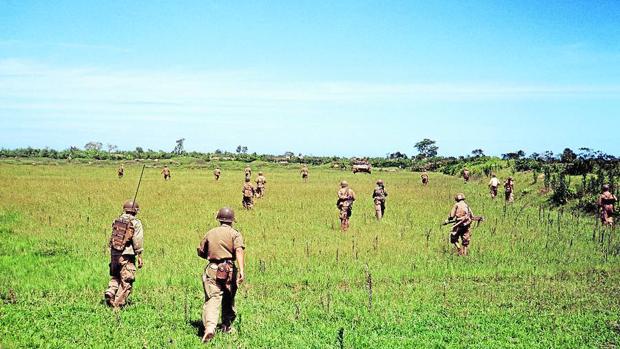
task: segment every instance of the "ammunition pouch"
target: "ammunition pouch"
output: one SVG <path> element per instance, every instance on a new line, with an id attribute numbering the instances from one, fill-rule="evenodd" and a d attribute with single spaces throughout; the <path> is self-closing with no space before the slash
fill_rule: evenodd
<path id="1" fill-rule="evenodd" d="M 112 233 L 110 241 L 110 247 L 114 250 L 122 252 L 127 246 L 133 237 L 135 229 L 130 219 L 120 218 L 113 222 Z"/>
<path id="2" fill-rule="evenodd" d="M 225 283 L 229 283 L 232 282 L 233 278 L 234 270 L 234 265 L 232 261 L 231 260 L 227 260 L 218 264 L 217 263 L 217 268 L 215 277 L 216 281 Z"/>

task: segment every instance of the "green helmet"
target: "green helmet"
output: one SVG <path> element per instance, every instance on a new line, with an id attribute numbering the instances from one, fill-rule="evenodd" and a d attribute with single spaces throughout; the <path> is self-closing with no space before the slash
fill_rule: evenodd
<path id="1" fill-rule="evenodd" d="M 235 220 L 235 216 L 234 212 L 231 208 L 227 207 L 223 207 L 225 208 L 222 208 L 218 211 L 216 219 L 220 222 L 225 223 L 233 223 Z"/>

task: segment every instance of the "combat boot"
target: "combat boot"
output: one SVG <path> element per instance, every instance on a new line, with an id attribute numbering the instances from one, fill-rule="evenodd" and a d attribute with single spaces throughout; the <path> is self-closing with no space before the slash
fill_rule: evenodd
<path id="1" fill-rule="evenodd" d="M 202 338 L 202 343 L 207 343 L 211 341 L 214 337 L 216 335 L 212 332 L 206 332 Z"/>
<path id="2" fill-rule="evenodd" d="M 109 306 L 113 306 L 115 298 L 115 295 L 111 292 L 107 291 L 109 292 L 105 292 L 104 296 L 106 304 Z"/>

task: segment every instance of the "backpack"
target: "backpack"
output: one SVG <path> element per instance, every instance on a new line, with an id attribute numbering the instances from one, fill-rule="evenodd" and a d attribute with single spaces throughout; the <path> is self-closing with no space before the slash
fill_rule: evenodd
<path id="1" fill-rule="evenodd" d="M 130 219 L 121 217 L 114 221 L 112 228 L 112 232 L 110 242 L 110 247 L 117 251 L 123 251 L 127 246 L 133 237 L 135 229 L 131 220 Z"/>

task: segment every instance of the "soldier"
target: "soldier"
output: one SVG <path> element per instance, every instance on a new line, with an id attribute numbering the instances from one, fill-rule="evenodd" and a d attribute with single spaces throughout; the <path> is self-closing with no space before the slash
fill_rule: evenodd
<path id="1" fill-rule="evenodd" d="M 121 164 L 117 171 L 118 178 L 121 179 L 124 175 L 124 166 L 125 165 Z"/>
<path id="2" fill-rule="evenodd" d="M 221 225 L 209 231 L 200 243 L 197 249 L 198 256 L 209 261 L 202 276 L 203 287 L 205 295 L 205 302 L 203 306 L 202 319 L 205 329 L 205 333 L 202 339 L 205 343 L 214 338 L 218 320 L 221 314 L 221 332 L 226 333 L 232 333 L 232 324 L 236 318 L 235 297 L 238 285 L 244 282 L 244 253 L 245 247 L 241 233 L 231 227 L 235 220 L 233 210 L 226 207 L 219 210 L 217 218 Z M 235 259 L 238 263 L 238 268 L 235 264 Z"/>
<path id="3" fill-rule="evenodd" d="M 245 183 L 242 190 L 243 196 L 242 204 L 244 208 L 249 210 L 253 208 L 253 199 L 256 193 L 255 189 L 250 182 L 250 178 L 246 177 L 245 179 Z"/>
<path id="4" fill-rule="evenodd" d="M 244 168 L 245 176 L 246 178 L 251 179 L 251 175 L 252 171 L 250 167 L 248 166 L 246 166 L 245 170 Z"/>
<path id="5" fill-rule="evenodd" d="M 614 209 L 614 204 L 618 201 L 616 196 L 611 193 L 609 185 L 603 185 L 602 189 L 603 191 L 599 198 L 597 203 L 600 211 L 600 216 L 601 222 L 604 226 L 608 226 L 613 227 L 614 223 L 614 217 L 613 219 Z"/>
<path id="6" fill-rule="evenodd" d="M 347 182 L 343 180 L 340 184 L 341 189 L 338 191 L 338 195 L 337 206 L 340 211 L 339 215 L 341 223 L 341 231 L 347 231 L 349 227 L 349 220 L 351 216 L 353 202 L 356 200 L 354 190 L 350 189 Z"/>
<path id="7" fill-rule="evenodd" d="M 508 178 L 504 185 L 505 191 L 505 201 L 509 203 L 515 202 L 514 201 L 514 181 L 512 177 L 508 177 Z"/>
<path id="8" fill-rule="evenodd" d="M 105 300 L 108 305 L 117 308 L 124 306 L 131 292 L 136 273 L 136 256 L 138 264 L 137 267 L 142 269 L 143 263 L 142 257 L 143 249 L 143 227 L 140 221 L 135 217 L 140 210 L 139 204 L 128 199 L 123 206 L 123 214 L 112 223 L 112 234 L 109 242 L 111 257 L 111 261 L 109 265 L 111 278 L 107 289 L 104 294 Z"/>
<path id="9" fill-rule="evenodd" d="M 492 177 L 489 183 L 490 194 L 492 199 L 495 199 L 497 195 L 499 185 L 501 184 L 495 174 L 492 174 Z"/>
<path id="10" fill-rule="evenodd" d="M 429 179 L 428 173 L 425 170 L 421 175 L 422 184 L 425 186 L 428 185 Z"/>
<path id="11" fill-rule="evenodd" d="M 265 194 L 265 186 L 267 182 L 262 172 L 259 171 L 258 174 L 256 181 L 257 186 L 256 187 L 256 197 L 258 198 L 262 198 Z"/>
<path id="12" fill-rule="evenodd" d="M 465 202 L 465 198 L 464 194 L 458 193 L 455 198 L 456 203 L 453 207 L 448 218 L 444 223 L 444 225 L 452 223 L 452 229 L 450 237 L 450 241 L 456 249 L 458 255 L 467 255 L 471 237 L 471 232 L 470 230 L 472 221 L 481 221 L 485 219 L 482 217 L 475 217 L 469 207 Z M 459 245 L 459 238 L 461 241 L 461 245 Z"/>
<path id="13" fill-rule="evenodd" d="M 466 168 L 464 168 L 462 172 L 462 176 L 464 180 L 465 183 L 469 183 L 468 182 L 470 178 L 470 171 Z"/>
<path id="14" fill-rule="evenodd" d="M 164 180 L 170 180 L 171 176 L 170 175 L 170 171 L 167 165 L 166 164 L 161 172 L 161 173 L 163 176 Z"/>
<path id="15" fill-rule="evenodd" d="M 221 170 L 219 166 L 217 167 L 216 168 L 213 173 L 216 181 L 219 181 L 219 179 L 221 175 Z"/>
<path id="16" fill-rule="evenodd" d="M 301 172 L 302 180 L 305 182 L 303 183 L 307 183 L 308 180 L 309 170 L 306 164 L 304 164 L 301 169 L 300 174 Z"/>
<path id="17" fill-rule="evenodd" d="M 376 216 L 377 220 L 381 220 L 384 215 L 385 211 L 385 206 L 386 198 L 388 194 L 384 187 L 384 181 L 380 179 L 376 182 L 377 186 L 374 190 L 372 196 L 374 201 Z"/>

